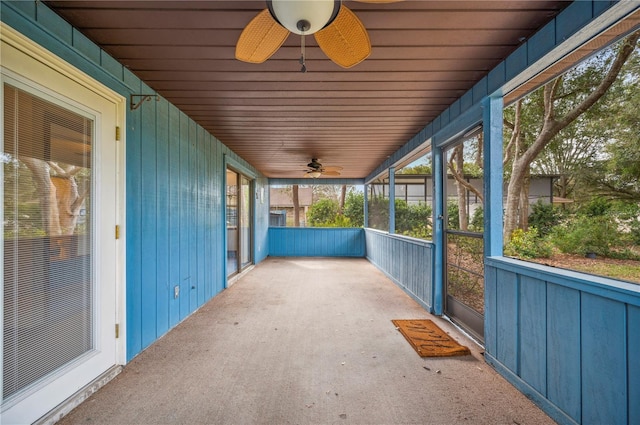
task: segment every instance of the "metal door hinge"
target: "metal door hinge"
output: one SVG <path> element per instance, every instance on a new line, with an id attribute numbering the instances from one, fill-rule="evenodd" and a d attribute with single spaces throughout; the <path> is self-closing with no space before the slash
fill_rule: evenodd
<path id="1" fill-rule="evenodd" d="M 119 239 L 120 236 L 120 232 L 119 225 L 116 225 L 115 228 L 115 239 Z"/>
<path id="2" fill-rule="evenodd" d="M 118 339 L 119 337 L 119 324 L 115 324 L 115 338 Z"/>
<path id="3" fill-rule="evenodd" d="M 119 126 L 116 126 L 115 131 L 115 139 L 116 141 L 120 141 L 121 139 L 121 131 Z"/>

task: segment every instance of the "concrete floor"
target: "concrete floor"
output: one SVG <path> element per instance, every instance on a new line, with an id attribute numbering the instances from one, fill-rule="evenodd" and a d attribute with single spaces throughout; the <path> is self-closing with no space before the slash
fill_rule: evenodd
<path id="1" fill-rule="evenodd" d="M 555 423 L 483 361 L 481 349 L 448 322 L 428 313 L 364 259 L 293 259 L 271 258 L 263 262 L 130 362 L 118 376 L 58 423 L 65 424 L 529 424 L 551 424 Z M 393 325 L 391 319 L 430 318 L 459 342 L 471 348 L 472 356 L 445 358 L 420 358 Z"/>

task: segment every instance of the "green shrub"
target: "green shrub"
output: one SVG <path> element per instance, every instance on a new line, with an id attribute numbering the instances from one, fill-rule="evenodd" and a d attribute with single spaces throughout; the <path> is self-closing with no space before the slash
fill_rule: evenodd
<path id="1" fill-rule="evenodd" d="M 460 229 L 459 212 L 459 207 L 457 201 L 449 201 L 447 204 L 447 227 L 450 229 Z"/>
<path id="2" fill-rule="evenodd" d="M 334 221 L 337 215 L 338 207 L 338 202 L 327 198 L 321 199 L 315 202 L 311 205 L 307 214 L 308 224 L 311 227 L 325 227 L 324 224 Z"/>
<path id="3" fill-rule="evenodd" d="M 635 219 L 630 222 L 629 226 L 630 230 L 629 233 L 632 243 L 637 244 L 635 245 L 640 245 L 640 220 L 636 219 Z"/>
<path id="4" fill-rule="evenodd" d="M 388 230 L 389 224 L 389 199 L 378 196 L 370 199 L 368 203 L 368 223 L 369 227 L 381 230 Z"/>
<path id="5" fill-rule="evenodd" d="M 526 232 L 521 229 L 517 229 L 513 232 L 509 241 L 504 248 L 505 255 L 513 257 L 526 259 L 541 258 L 549 258 L 552 253 L 552 245 L 544 238 L 540 237 L 536 228 L 531 226 Z"/>
<path id="6" fill-rule="evenodd" d="M 529 216 L 528 221 L 530 227 L 535 227 L 537 230 L 540 237 L 544 237 L 551 233 L 554 227 L 559 223 L 560 223 L 564 215 L 561 209 L 556 207 L 549 203 L 544 203 L 540 201 L 532 205 L 532 212 Z"/>
<path id="7" fill-rule="evenodd" d="M 603 256 L 608 256 L 612 253 L 612 248 L 617 245 L 620 240 L 620 236 L 615 220 L 607 216 L 578 216 L 575 219 L 563 226 L 558 227 L 554 233 L 553 242 L 562 252 L 573 254 L 584 255 L 588 253 L 594 253 Z"/>
<path id="8" fill-rule="evenodd" d="M 397 232 L 403 235 L 421 239 L 428 240 L 432 239 L 432 229 L 430 225 L 424 224 L 405 231 Z"/>
<path id="9" fill-rule="evenodd" d="M 580 215 L 590 217 L 598 217 L 606 215 L 611 211 L 613 206 L 612 202 L 605 199 L 601 197 L 594 197 L 587 203 L 581 206 L 580 207 L 578 213 Z"/>
<path id="10" fill-rule="evenodd" d="M 470 228 L 468 229 L 477 232 L 483 232 L 484 226 L 484 215 L 483 208 L 481 207 L 477 207 L 474 212 L 470 223 Z"/>
<path id="11" fill-rule="evenodd" d="M 337 228 L 341 228 L 354 227 L 352 224 L 350 219 L 344 215 L 338 214 L 331 220 L 314 225 L 313 227 L 320 227 Z"/>
<path id="12" fill-rule="evenodd" d="M 353 191 L 348 193 L 345 200 L 343 212 L 344 216 L 350 220 L 352 227 L 363 227 L 364 223 L 364 192 L 355 192 Z"/>
<path id="13" fill-rule="evenodd" d="M 395 203 L 395 219 L 396 231 L 397 233 L 417 237 L 416 234 L 423 234 L 417 229 L 424 228 L 430 228 L 430 221 L 432 213 L 432 208 L 425 203 L 413 204 L 408 204 L 403 200 L 397 199 Z"/>

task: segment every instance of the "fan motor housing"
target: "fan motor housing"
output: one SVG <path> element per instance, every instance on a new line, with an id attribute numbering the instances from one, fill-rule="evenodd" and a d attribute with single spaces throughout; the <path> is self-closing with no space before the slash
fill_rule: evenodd
<path id="1" fill-rule="evenodd" d="M 322 166 L 318 161 L 317 159 L 312 159 L 312 161 L 306 165 L 310 168 L 315 169 L 317 170 L 322 168 Z"/>
<path id="2" fill-rule="evenodd" d="M 336 18 L 341 6 L 341 0 L 266 0 L 267 6 L 272 16 L 278 23 L 291 32 L 300 35 L 310 35 L 324 28 L 332 22 Z"/>

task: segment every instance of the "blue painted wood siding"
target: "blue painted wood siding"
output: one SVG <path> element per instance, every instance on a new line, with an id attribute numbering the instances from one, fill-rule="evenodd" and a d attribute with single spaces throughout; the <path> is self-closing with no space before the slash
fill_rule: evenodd
<path id="1" fill-rule="evenodd" d="M 365 257 L 364 230 L 361 228 L 304 228 L 282 227 L 270 227 L 269 232 L 269 256 L 286 257 L 291 256 L 298 257 L 302 256 L 317 257 Z"/>
<path id="2" fill-rule="evenodd" d="M 429 311 L 432 311 L 433 301 L 433 262 L 434 248 L 431 242 L 396 235 L 392 235 L 372 229 L 365 229 L 367 259 L 377 267 L 413 298 Z"/>
<path id="3" fill-rule="evenodd" d="M 224 288 L 226 279 L 223 269 L 226 252 L 223 241 L 226 230 L 223 205 L 224 155 L 250 170 L 256 170 L 169 102 L 161 98 L 157 101 L 144 102 L 136 111 L 126 110 L 126 299 L 126 316 L 127 361 L 132 358 Z M 1 1 L 0 16 L 3 21 L 111 89 L 128 98 L 131 94 L 154 93 L 152 89 L 41 2 L 11 2 Z M 255 202 L 254 252 L 256 262 L 265 258 L 268 251 L 268 198 L 265 203 Z M 255 191 L 263 188 L 268 194 L 268 179 L 259 176 L 255 181 Z M 174 296 L 174 286 L 181 288 L 177 300 Z"/>
<path id="4" fill-rule="evenodd" d="M 640 286 L 612 280 L 504 258 L 488 258 L 486 264 L 485 359 L 494 366 L 517 387 L 540 405 L 560 424 L 639 424 L 640 418 Z"/>

